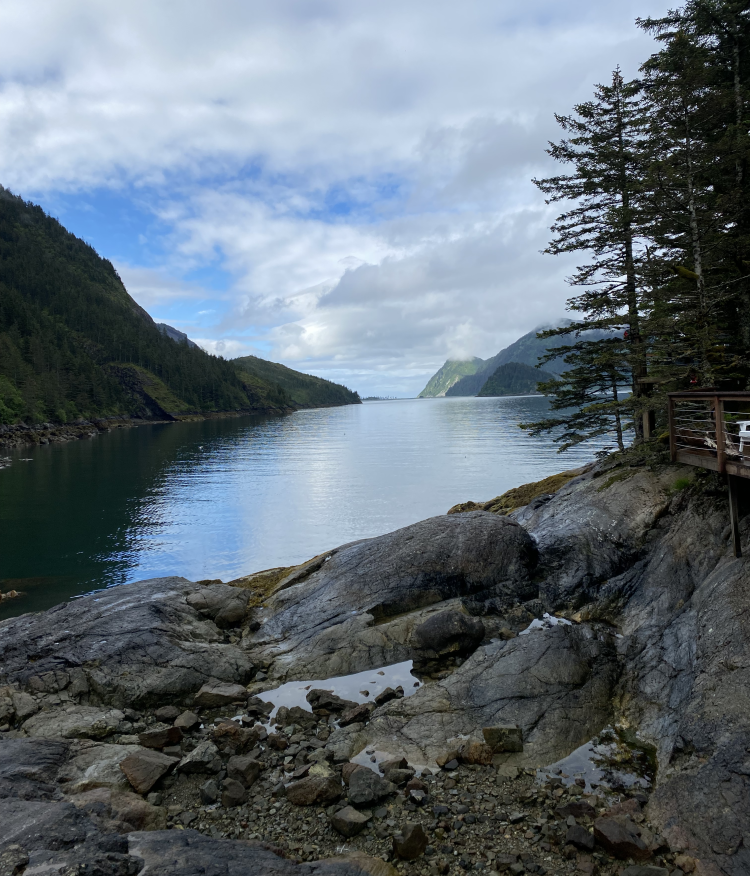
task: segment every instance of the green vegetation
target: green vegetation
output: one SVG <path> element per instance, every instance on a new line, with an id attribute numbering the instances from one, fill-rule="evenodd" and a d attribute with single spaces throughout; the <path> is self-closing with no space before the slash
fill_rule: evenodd
<path id="1" fill-rule="evenodd" d="M 267 362 L 266 377 L 237 370 L 235 364 L 207 353 L 184 340 L 176 341 L 167 335 L 129 295 L 112 264 L 34 205 L 0 187 L 0 423 L 64 422 L 107 416 L 137 416 L 149 418 L 213 412 L 244 411 L 265 412 L 289 410 L 300 404 L 324 404 L 327 400 L 297 402 L 282 386 L 293 372 Z M 330 388 L 329 395 L 351 400 L 357 394 L 320 380 Z M 318 387 L 319 379 L 298 375 Z"/>
<path id="2" fill-rule="evenodd" d="M 324 379 L 299 372 L 280 364 L 274 363 L 252 356 L 236 358 L 231 362 L 240 378 L 245 384 L 260 388 L 261 383 L 278 387 L 291 404 L 299 408 L 355 404 L 360 403 L 359 394 L 343 386 Z"/>
<path id="3" fill-rule="evenodd" d="M 516 362 L 511 362 L 498 367 L 486 381 L 477 395 L 484 397 L 538 394 L 537 386 L 540 382 L 554 379 L 554 375 L 549 372 L 524 364 Z"/>
<path id="4" fill-rule="evenodd" d="M 538 482 L 532 482 L 509 490 L 497 497 L 486 502 L 481 503 L 470 501 L 456 505 L 449 509 L 448 514 L 463 513 L 478 510 L 483 510 L 503 516 L 509 514 L 516 509 L 526 505 L 538 496 L 555 493 L 575 477 L 583 473 L 584 469 L 579 468 L 562 472 L 543 479 Z"/>
<path id="5" fill-rule="evenodd" d="M 464 377 L 474 375 L 485 366 L 485 361 L 477 357 L 468 360 L 447 360 L 441 368 L 431 377 L 423 391 L 419 394 L 418 398 L 427 398 L 442 397 L 446 395 L 447 391 Z"/>
<path id="6" fill-rule="evenodd" d="M 562 450 L 594 436 L 611 435 L 623 451 L 625 431 L 632 428 L 636 445 L 643 441 L 642 413 L 655 412 L 657 432 L 666 426 L 666 392 L 693 389 L 744 390 L 750 388 L 750 19 L 745 0 L 690 0 L 681 8 L 662 18 L 637 21 L 661 46 L 641 67 L 640 78 L 627 83 L 616 69 L 610 84 L 597 86 L 592 100 L 574 107 L 572 115 L 555 117 L 567 137 L 547 150 L 567 171 L 555 177 L 535 181 L 550 202 L 563 204 L 547 253 L 586 254 L 569 282 L 578 290 L 567 305 L 579 318 L 570 325 L 540 334 L 542 340 L 567 337 L 567 345 L 561 348 L 568 370 L 541 388 L 553 397 L 551 418 L 525 425 L 533 434 L 552 431 Z M 593 328 L 609 331 L 609 337 L 593 343 L 580 332 Z"/>

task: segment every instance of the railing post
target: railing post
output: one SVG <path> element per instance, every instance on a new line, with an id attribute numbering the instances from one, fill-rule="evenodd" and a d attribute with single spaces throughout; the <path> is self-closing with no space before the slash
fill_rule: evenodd
<path id="1" fill-rule="evenodd" d="M 724 474 L 726 470 L 726 461 L 723 416 L 723 404 L 719 397 L 714 397 L 715 428 L 717 451 L 717 457 L 718 469 L 721 474 Z"/>
<path id="2" fill-rule="evenodd" d="M 668 396 L 668 412 L 669 434 L 669 442 L 671 461 L 675 463 L 677 451 L 675 430 L 674 413 L 674 399 L 670 396 Z"/>

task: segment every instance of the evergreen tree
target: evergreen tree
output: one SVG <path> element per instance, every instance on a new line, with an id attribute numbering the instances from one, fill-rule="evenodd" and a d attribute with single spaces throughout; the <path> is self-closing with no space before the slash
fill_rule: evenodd
<path id="1" fill-rule="evenodd" d="M 534 182 L 547 195 L 547 203 L 572 202 L 572 206 L 560 215 L 551 229 L 555 235 L 545 252 L 552 254 L 585 252 L 590 260 L 575 271 L 569 284 L 584 290 L 568 301 L 568 308 L 582 316 L 570 325 L 543 333 L 539 336 L 573 335 L 579 339 L 566 349 L 565 361 L 572 366 L 559 379 L 542 384 L 542 389 L 554 396 L 553 409 L 574 408 L 574 413 L 523 426 L 537 433 L 567 424 L 559 439 L 565 448 L 593 436 L 613 431 L 621 448 L 624 418 L 634 422 L 637 436 L 643 433 L 637 413 L 646 375 L 646 354 L 641 324 L 643 312 L 642 252 L 638 249 L 642 190 L 642 146 L 645 124 L 639 82 L 625 82 L 618 68 L 610 85 L 597 85 L 594 100 L 575 106 L 573 115 L 555 117 L 569 137 L 549 147 L 548 155 L 571 168 L 569 173 Z M 599 341 L 589 341 L 579 335 L 587 329 L 605 329 L 610 334 Z M 629 397 L 621 389 L 623 383 L 632 389 Z"/>
<path id="2" fill-rule="evenodd" d="M 664 390 L 691 386 L 744 388 L 750 376 L 750 298 L 748 248 L 750 244 L 750 182 L 747 171 L 750 142 L 746 109 L 750 66 L 750 23 L 747 9 L 735 0 L 694 0 L 660 20 L 641 20 L 638 24 L 664 45 L 642 67 L 649 107 L 651 159 L 645 187 L 649 190 L 649 234 L 652 239 L 651 272 L 655 304 L 652 323 L 652 370 Z"/>

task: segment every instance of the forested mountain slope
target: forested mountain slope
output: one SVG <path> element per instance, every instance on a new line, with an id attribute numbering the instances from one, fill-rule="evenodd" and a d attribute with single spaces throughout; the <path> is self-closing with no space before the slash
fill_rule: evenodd
<path id="1" fill-rule="evenodd" d="M 131 298 L 111 263 L 35 205 L 25 202 L 0 186 L 0 423 L 71 422 L 76 420 L 112 416 L 166 418 L 184 414 L 238 411 L 269 412 L 294 409 L 296 403 L 273 377 L 274 369 L 286 378 L 287 369 L 269 363 L 264 375 L 245 380 L 233 363 L 211 355 L 184 340 L 175 341 Z M 341 388 L 348 398 L 355 395 Z"/>
<path id="2" fill-rule="evenodd" d="M 571 341 L 563 337 L 539 339 L 536 334 L 544 327 L 539 327 L 526 334 L 491 358 L 486 360 L 475 358 L 464 361 L 448 360 L 430 380 L 418 397 L 459 396 L 473 396 L 478 395 L 489 378 L 500 366 L 515 363 L 536 367 L 540 358 L 550 349 L 566 345 Z M 557 358 L 545 363 L 545 370 L 558 377 L 567 367 L 562 358 Z M 606 332 L 595 330 L 584 334 L 587 339 L 596 340 L 606 336 Z M 564 319 L 557 322 L 559 326 L 570 324 L 570 320 Z M 549 379 L 539 375 L 538 380 Z"/>
<path id="3" fill-rule="evenodd" d="M 550 372 L 521 363 L 515 362 L 510 362 L 498 367 L 485 382 L 478 394 L 483 397 L 496 396 L 525 395 L 537 393 L 537 384 L 554 379 L 555 375 Z"/>
<path id="4" fill-rule="evenodd" d="M 359 394 L 343 386 L 324 379 L 299 372 L 281 364 L 275 363 L 252 356 L 248 356 L 232 360 L 238 375 L 246 385 L 253 385 L 254 380 L 270 382 L 282 389 L 292 404 L 298 407 L 330 406 L 362 403 Z"/>

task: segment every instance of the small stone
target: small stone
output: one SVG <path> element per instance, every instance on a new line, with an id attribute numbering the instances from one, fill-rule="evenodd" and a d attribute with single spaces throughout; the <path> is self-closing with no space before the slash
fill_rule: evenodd
<path id="1" fill-rule="evenodd" d="M 362 769 L 368 769 L 360 764 L 348 762 L 343 764 L 342 771 L 342 779 L 345 785 L 348 785 L 351 775 L 356 771 Z"/>
<path id="2" fill-rule="evenodd" d="M 179 819 L 182 824 L 187 827 L 197 819 L 197 814 L 193 812 L 189 811 L 185 811 L 179 815 Z"/>
<path id="3" fill-rule="evenodd" d="M 368 820 L 367 816 L 350 806 L 348 806 L 331 815 L 331 824 L 339 833 L 348 838 L 352 837 L 360 833 L 366 825 Z"/>
<path id="4" fill-rule="evenodd" d="M 161 749 L 167 746 L 179 744 L 183 737 L 182 731 L 179 727 L 173 726 L 160 730 L 152 730 L 141 733 L 138 736 L 139 743 L 144 747 L 155 749 Z"/>
<path id="5" fill-rule="evenodd" d="M 330 777 L 309 777 L 293 783 L 287 787 L 287 800 L 296 805 L 312 805 L 318 803 L 328 804 L 336 801 L 342 796 L 343 788 L 337 779 Z"/>
<path id="6" fill-rule="evenodd" d="M 566 843 L 570 843 L 581 849 L 588 851 L 593 851 L 594 847 L 594 836 L 587 831 L 584 827 L 577 825 L 568 828 L 565 839 Z"/>
<path id="7" fill-rule="evenodd" d="M 398 786 L 406 784 L 414 775 L 414 771 L 411 769 L 392 769 L 385 772 L 385 779 Z"/>
<path id="8" fill-rule="evenodd" d="M 608 852 L 614 856 L 623 859 L 631 858 L 637 861 L 643 861 L 651 856 L 651 852 L 640 837 L 640 831 L 635 824 L 628 819 L 619 817 L 615 818 L 601 817 L 594 822 L 594 836 L 597 842 Z"/>
<path id="9" fill-rule="evenodd" d="M 230 757 L 227 763 L 227 773 L 229 777 L 238 781 L 245 787 L 248 788 L 254 784 L 260 774 L 261 768 L 261 764 L 249 755 L 243 756 L 234 756 Z"/>
<path id="10" fill-rule="evenodd" d="M 446 771 L 452 771 L 458 769 L 459 764 L 458 760 L 454 759 L 449 761 L 443 766 Z"/>
<path id="11" fill-rule="evenodd" d="M 227 808 L 235 807 L 245 802 L 247 798 L 247 793 L 245 787 L 239 782 L 234 779 L 228 778 L 222 782 L 222 790 L 221 801 L 223 806 Z"/>
<path id="12" fill-rule="evenodd" d="M 358 704 L 352 701 L 342 699 L 329 690 L 317 689 L 313 689 L 305 696 L 312 709 L 313 713 L 320 715 L 325 714 L 343 712 L 356 708 Z"/>
<path id="13" fill-rule="evenodd" d="M 201 723 L 198 715 L 193 712 L 188 710 L 178 715 L 174 721 L 174 726 L 179 728 L 184 731 L 189 731 Z"/>
<path id="14" fill-rule="evenodd" d="M 487 727 L 482 730 L 485 741 L 490 747 L 494 753 L 499 752 L 523 752 L 522 732 L 520 728 L 515 725 L 499 725 L 497 726 Z"/>
<path id="15" fill-rule="evenodd" d="M 172 723 L 180 715 L 180 710 L 176 707 L 172 705 L 167 705 L 157 709 L 154 714 L 156 721 L 164 723 Z"/>
<path id="16" fill-rule="evenodd" d="M 522 822 L 526 817 L 525 813 L 521 812 L 514 812 L 509 815 L 508 820 L 510 824 L 516 824 Z"/>
<path id="17" fill-rule="evenodd" d="M 488 744 L 475 740 L 468 740 L 459 747 L 459 760 L 464 763 L 469 764 L 487 765 L 491 764 L 493 756 L 493 750 Z"/>
<path id="18" fill-rule="evenodd" d="M 242 685 L 212 680 L 202 686 L 194 698 L 196 705 L 202 708 L 210 708 L 223 706 L 246 701 L 249 693 Z"/>
<path id="19" fill-rule="evenodd" d="M 570 816 L 577 818 L 584 817 L 595 818 L 597 814 L 595 809 L 588 801 L 578 800 L 556 806 L 555 812 L 558 816 L 566 818 Z"/>
<path id="20" fill-rule="evenodd" d="M 146 799 L 149 804 L 153 806 L 161 806 L 163 802 L 163 797 L 164 795 L 160 792 L 151 792 L 147 795 Z"/>
<path id="21" fill-rule="evenodd" d="M 381 761 L 380 768 L 381 772 L 386 773 L 394 769 L 406 769 L 410 767 L 405 757 L 401 757 L 399 758 L 393 758 Z"/>
<path id="22" fill-rule="evenodd" d="M 497 771 L 497 784 L 504 784 L 513 781 L 518 778 L 519 771 L 517 767 L 504 764 L 498 766 Z"/>
<path id="23" fill-rule="evenodd" d="M 393 851 L 396 856 L 405 860 L 414 860 L 423 854 L 427 846 L 427 837 L 421 824 L 417 823 L 406 823 L 400 836 L 393 836 Z"/>
<path id="24" fill-rule="evenodd" d="M 193 751 L 188 753 L 180 762 L 177 768 L 179 772 L 192 773 L 197 773 L 206 772 L 213 773 L 218 772 L 221 768 L 221 761 L 218 750 L 215 744 L 209 740 L 205 740 L 199 743 Z"/>
<path id="25" fill-rule="evenodd" d="M 396 786 L 375 774 L 371 769 L 355 770 L 350 776 L 348 797 L 351 803 L 357 806 L 363 806 L 377 801 L 388 795 L 396 792 Z"/>
<path id="26" fill-rule="evenodd" d="M 271 733 L 267 739 L 267 743 L 270 748 L 279 751 L 286 750 L 289 746 L 289 740 L 282 734 Z"/>
<path id="27" fill-rule="evenodd" d="M 212 805 L 218 800 L 219 794 L 219 789 L 217 784 L 213 779 L 209 779 L 201 786 L 199 790 L 201 802 L 205 805 Z"/>
<path id="28" fill-rule="evenodd" d="M 446 764 L 458 758 L 458 754 L 457 750 L 452 750 L 439 755 L 436 758 L 436 762 L 438 766 L 442 768 L 446 768 Z"/>
<path id="29" fill-rule="evenodd" d="M 381 706 L 393 700 L 402 698 L 404 695 L 403 689 L 394 689 L 390 687 L 386 687 L 382 692 L 375 696 L 374 701 L 377 706 Z"/>
<path id="30" fill-rule="evenodd" d="M 140 794 L 147 794 L 155 783 L 164 775 L 178 762 L 176 758 L 170 757 L 157 751 L 145 750 L 141 752 L 134 752 L 122 760 L 119 765 L 121 770 L 135 790 Z"/>
<path id="31" fill-rule="evenodd" d="M 368 722 L 374 707 L 371 703 L 357 705 L 353 708 L 347 710 L 343 712 L 339 720 L 339 726 L 344 727 L 357 722 Z"/>
<path id="32" fill-rule="evenodd" d="M 694 858 L 685 854 L 678 854 L 675 858 L 675 866 L 687 874 L 694 872 L 696 866 L 696 862 Z"/>
<path id="33" fill-rule="evenodd" d="M 428 786 L 422 781 L 418 778 L 412 777 L 407 783 L 405 787 L 405 791 L 419 790 L 428 793 Z"/>

